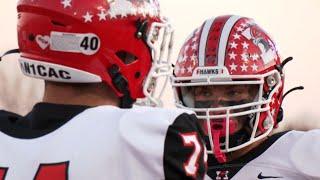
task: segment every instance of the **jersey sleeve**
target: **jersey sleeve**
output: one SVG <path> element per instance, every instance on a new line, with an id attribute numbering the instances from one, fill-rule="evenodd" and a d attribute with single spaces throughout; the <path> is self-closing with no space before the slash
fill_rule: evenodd
<path id="1" fill-rule="evenodd" d="M 314 129 L 316 130 L 307 131 L 299 134 L 303 134 L 295 143 L 292 148 L 290 152 L 290 159 L 293 164 L 296 167 L 295 171 L 305 175 L 306 178 L 316 179 L 320 179 L 319 163 L 320 161 L 319 151 L 320 147 L 320 130 L 318 129 Z"/>
<path id="2" fill-rule="evenodd" d="M 182 180 L 195 179 L 203 179 L 206 173 L 206 166 L 207 156 L 205 147 L 203 139 L 204 139 L 204 135 L 195 115 L 190 115 L 186 113 L 183 113 L 175 119 L 175 121 L 169 127 L 166 136 L 165 144 L 164 148 L 164 165 L 165 179 L 171 180 L 172 179 L 177 180 L 184 179 Z"/>

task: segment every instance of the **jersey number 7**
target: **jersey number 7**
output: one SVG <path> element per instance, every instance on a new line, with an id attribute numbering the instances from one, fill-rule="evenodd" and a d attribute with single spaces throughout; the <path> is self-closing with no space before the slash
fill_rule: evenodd
<path id="1" fill-rule="evenodd" d="M 199 166 L 199 158 L 202 151 L 203 149 L 204 151 L 204 161 L 206 164 L 206 157 L 207 157 L 204 145 L 200 142 L 198 138 L 197 133 L 193 132 L 194 133 L 186 133 L 180 134 L 183 140 L 184 146 L 187 147 L 192 147 L 193 149 L 193 151 L 188 160 L 184 164 L 184 169 L 188 176 L 192 176 L 192 177 L 196 176 Z"/>

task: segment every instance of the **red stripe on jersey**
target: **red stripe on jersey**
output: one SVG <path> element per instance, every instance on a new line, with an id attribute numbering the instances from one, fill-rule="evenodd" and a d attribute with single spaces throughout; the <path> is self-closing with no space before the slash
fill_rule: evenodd
<path id="1" fill-rule="evenodd" d="M 50 164 L 41 164 L 38 170 L 34 179 L 37 180 L 68 180 L 68 170 L 69 162 L 62 162 L 64 163 Z"/>
<path id="2" fill-rule="evenodd" d="M 6 175 L 8 168 L 0 168 L 0 180 L 5 180 Z"/>

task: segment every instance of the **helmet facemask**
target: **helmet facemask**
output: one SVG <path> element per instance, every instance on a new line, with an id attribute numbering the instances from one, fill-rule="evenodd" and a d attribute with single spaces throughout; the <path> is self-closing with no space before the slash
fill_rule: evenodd
<path id="1" fill-rule="evenodd" d="M 154 22 L 151 26 L 147 36 L 146 42 L 150 48 L 152 55 L 152 59 L 153 59 L 151 68 L 148 75 L 145 80 L 143 87 L 143 92 L 146 98 L 140 99 L 137 100 L 137 105 L 158 106 L 162 106 L 161 97 L 162 97 L 170 76 L 172 72 L 171 58 L 172 50 L 173 45 L 174 31 L 171 25 L 167 19 L 163 18 L 162 23 L 158 22 Z"/>
<path id="2" fill-rule="evenodd" d="M 226 161 L 225 154 L 231 152 L 241 149 L 267 136 L 271 131 L 275 125 L 274 112 L 270 106 L 273 97 L 280 88 L 282 84 L 280 73 L 276 70 L 274 70 L 261 75 L 232 75 L 228 76 L 224 75 L 211 77 L 209 76 L 184 78 L 172 77 L 172 84 L 175 89 L 176 103 L 178 107 L 195 111 L 201 125 L 207 137 L 207 145 L 208 153 L 214 155 L 221 163 Z M 230 92 L 235 91 L 247 91 L 245 98 L 241 99 L 241 94 L 239 97 L 235 96 L 231 99 L 232 93 L 229 98 L 223 98 Z M 210 99 L 210 93 L 216 93 L 216 100 Z M 271 84 L 270 79 L 273 80 Z"/>
<path id="3" fill-rule="evenodd" d="M 276 118 L 281 110 L 284 76 L 281 70 L 281 61 L 275 44 L 268 34 L 252 19 L 244 17 L 231 15 L 227 15 L 208 19 L 189 36 L 180 50 L 179 57 L 175 65 L 174 74 L 172 77 L 172 84 L 176 92 L 176 103 L 178 107 L 194 110 L 197 114 L 201 124 L 206 129 L 208 140 L 207 145 L 209 150 L 209 154 L 213 154 L 220 163 L 226 162 L 226 153 L 237 151 L 241 154 L 239 150 L 246 147 L 266 137 L 281 118 Z M 230 86 L 244 86 L 252 90 L 256 88 L 256 93 L 250 95 L 250 101 L 237 101 L 240 99 L 234 99 L 228 102 L 226 100 L 214 102 L 208 106 L 203 105 L 198 107 L 194 100 L 195 98 L 187 94 L 182 87 L 193 87 L 195 86 Z M 217 90 L 219 93 L 230 90 L 226 88 L 223 90 Z M 245 149 L 250 149 L 251 146 Z"/>

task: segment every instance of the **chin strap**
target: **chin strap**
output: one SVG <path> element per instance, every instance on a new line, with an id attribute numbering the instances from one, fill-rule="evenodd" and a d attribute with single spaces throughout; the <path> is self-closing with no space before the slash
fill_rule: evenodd
<path id="1" fill-rule="evenodd" d="M 224 122 L 222 123 L 214 123 L 212 127 L 211 128 L 211 132 L 213 140 L 213 153 L 218 162 L 221 164 L 227 162 L 226 153 L 222 152 L 221 147 L 221 138 L 225 137 L 226 139 L 226 123 Z M 236 129 L 239 123 L 235 120 L 230 120 L 229 123 L 229 147 L 234 147 L 239 145 L 249 140 L 250 136 L 247 131 L 243 128 L 240 130 L 236 132 Z"/>
<path id="2" fill-rule="evenodd" d="M 221 163 L 225 163 L 227 160 L 225 153 L 222 152 L 220 146 L 220 132 L 222 131 L 218 130 L 214 130 L 212 131 L 213 139 L 214 151 L 214 155 L 218 162 Z"/>
<path id="3" fill-rule="evenodd" d="M 295 87 L 289 90 L 283 95 L 283 99 L 289 94 L 294 91 L 299 90 L 304 90 L 304 87 L 302 86 L 297 86 L 299 87 Z"/>
<path id="4" fill-rule="evenodd" d="M 1 56 L 0 55 L 0 60 L 1 62 L 3 57 L 11 54 L 15 54 L 20 53 L 20 50 L 18 49 L 14 49 L 10 50 L 6 52 Z"/>
<path id="5" fill-rule="evenodd" d="M 284 100 L 287 95 L 294 91 L 300 90 L 304 90 L 304 87 L 302 86 L 297 86 L 299 87 L 295 87 L 289 90 L 285 93 L 284 94 L 282 97 L 283 100 L 282 101 Z M 278 113 L 277 119 L 277 123 L 281 122 L 283 119 L 284 115 L 283 108 L 281 106 L 283 105 L 281 105 Z"/>
<path id="6" fill-rule="evenodd" d="M 281 64 L 276 66 L 276 69 L 281 73 L 279 74 L 283 75 L 283 70 L 286 64 L 294 59 L 292 58 L 294 57 L 289 57 L 284 60 L 283 60 Z M 299 87 L 295 87 L 289 90 L 285 93 L 284 94 L 282 97 L 282 101 L 283 103 L 283 101 L 287 95 L 294 91 L 298 90 L 302 90 L 305 88 L 302 86 L 297 86 Z M 281 103 L 277 118 L 277 123 L 281 122 L 283 118 L 284 114 L 283 108 L 281 107 L 282 105 L 283 104 Z"/>
<path id="7" fill-rule="evenodd" d="M 131 98 L 130 93 L 128 89 L 128 83 L 126 79 L 126 77 L 125 79 L 121 73 L 120 74 L 119 67 L 116 65 L 112 65 L 108 70 L 109 75 L 111 76 L 113 85 L 115 86 L 117 90 L 123 94 L 123 95 L 120 99 L 120 105 L 119 103 L 120 108 L 132 108 L 132 106 L 134 102 L 135 101 Z"/>
<path id="8" fill-rule="evenodd" d="M 210 127 L 212 136 L 213 136 L 213 152 L 215 157 L 219 163 L 225 163 L 227 160 L 226 155 L 225 153 L 221 151 L 221 147 L 220 138 L 222 137 L 226 137 L 226 132 L 227 128 L 229 128 L 229 132 L 230 134 L 234 134 L 237 127 L 238 126 L 237 121 L 231 120 L 229 120 L 229 127 L 226 126 L 226 120 L 225 120 L 221 122 L 213 122 Z"/>

